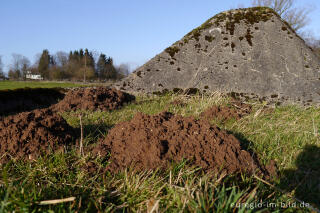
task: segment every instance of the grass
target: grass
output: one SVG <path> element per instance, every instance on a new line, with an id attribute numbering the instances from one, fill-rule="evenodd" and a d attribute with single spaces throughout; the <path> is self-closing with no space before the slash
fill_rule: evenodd
<path id="1" fill-rule="evenodd" d="M 52 82 L 34 81 L 0 81 L 0 90 L 14 89 L 21 88 L 26 88 L 24 87 L 33 88 L 54 88 L 58 87 L 63 88 L 77 87 L 86 86 L 86 85 L 80 83 L 64 82 Z"/>
<path id="2" fill-rule="evenodd" d="M 264 105 L 260 103 L 251 103 L 254 111 L 249 115 L 239 120 L 231 120 L 225 123 L 214 119 L 212 123 L 233 134 L 249 149 L 255 152 L 265 165 L 272 159 L 276 161 L 280 175 L 272 180 L 265 182 L 254 177 L 243 175 L 228 177 L 218 174 L 205 173 L 184 161 L 174 164 L 165 171 L 155 171 L 135 172 L 130 168 L 118 174 L 111 174 L 102 170 L 109 163 L 93 157 L 88 153 L 79 157 L 77 148 L 65 153 L 54 153 L 32 162 L 13 161 L 1 167 L 0 190 L 0 211 L 33 212 L 96 212 L 145 212 L 152 209 L 158 209 L 162 212 L 257 212 L 267 210 L 277 212 L 310 212 L 310 208 L 301 208 L 298 199 L 320 209 L 320 145 L 319 138 L 320 110 L 314 107 L 306 108 L 295 106 L 279 106 L 269 112 L 264 110 Z M 193 96 L 171 95 L 147 97 L 137 97 L 137 101 L 113 112 L 82 112 L 85 138 L 84 147 L 94 146 L 100 138 L 104 137 L 115 124 L 122 121 L 130 120 L 137 111 L 149 114 L 156 114 L 164 110 L 185 116 L 192 116 L 199 118 L 200 113 L 212 105 L 228 105 L 231 100 L 218 94 L 213 94 L 209 96 Z M 69 124 L 75 127 L 79 127 L 78 111 L 62 114 Z M 39 205 L 39 201 L 66 198 L 75 197 L 75 201 L 51 205 Z M 97 166 L 97 172 L 89 174 L 86 164 L 94 162 Z M 177 98 L 185 103 L 185 106 L 178 106 L 170 103 Z"/>

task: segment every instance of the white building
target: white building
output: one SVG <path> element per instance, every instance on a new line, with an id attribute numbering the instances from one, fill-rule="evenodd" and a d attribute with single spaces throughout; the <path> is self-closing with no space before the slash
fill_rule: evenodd
<path id="1" fill-rule="evenodd" d="M 29 71 L 27 71 L 26 78 L 26 79 L 37 80 L 43 80 L 43 77 L 39 74 L 33 74 Z"/>

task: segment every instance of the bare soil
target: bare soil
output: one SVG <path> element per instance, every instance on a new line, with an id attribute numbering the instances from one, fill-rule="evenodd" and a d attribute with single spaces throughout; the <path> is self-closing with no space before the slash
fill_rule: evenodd
<path id="1" fill-rule="evenodd" d="M 27 159 L 31 160 L 36 158 L 42 154 L 47 154 L 59 150 L 64 150 L 66 146 L 72 143 L 73 139 L 77 135 L 75 130 L 70 126 L 67 123 L 61 116 L 53 112 L 49 109 L 38 109 L 30 112 L 24 112 L 16 115 L 0 118 L 0 157 L 1 155 L 0 163 L 7 162 L 10 158 L 19 159 Z"/>
<path id="2" fill-rule="evenodd" d="M 247 115 L 251 113 L 252 109 L 253 108 L 249 105 L 238 101 L 233 101 L 232 103 L 231 101 L 231 106 L 213 106 L 209 108 L 201 114 L 201 117 L 208 120 L 217 119 L 221 120 L 223 122 L 232 119 L 238 120 Z"/>
<path id="3" fill-rule="evenodd" d="M 59 100 L 63 99 L 64 95 L 61 88 L 55 88 L 51 89 L 45 88 L 23 88 L 25 89 L 5 90 L 0 91 L 0 115 L 7 115 L 26 111 L 30 111 L 35 109 L 46 108 L 54 104 L 58 103 Z"/>
<path id="4" fill-rule="evenodd" d="M 99 87 L 97 88 L 81 88 L 69 90 L 64 99 L 54 106 L 53 107 L 54 110 L 63 111 L 87 110 L 93 110 L 91 111 L 100 110 L 102 111 L 107 110 L 111 110 L 118 109 L 125 104 L 134 100 L 136 100 L 134 96 L 124 92 L 122 92 L 113 88 Z"/>
<path id="5" fill-rule="evenodd" d="M 96 148 L 94 148 L 93 153 L 107 159 L 111 153 L 111 162 L 106 169 L 112 172 L 116 172 L 131 166 L 137 170 L 164 168 L 168 167 L 171 162 L 178 162 L 184 159 L 190 160 L 194 165 L 199 166 L 206 170 L 221 172 L 225 171 L 228 174 L 242 172 L 252 173 L 256 171 L 262 173 L 264 170 L 248 151 L 242 149 L 240 141 L 235 137 L 222 130 L 215 126 L 211 126 L 206 120 L 196 120 L 192 117 L 183 117 L 179 115 L 174 115 L 168 112 L 164 112 L 153 116 L 137 113 L 131 121 L 124 122 L 117 124 L 114 128 L 110 130 L 106 138 L 100 142 Z"/>

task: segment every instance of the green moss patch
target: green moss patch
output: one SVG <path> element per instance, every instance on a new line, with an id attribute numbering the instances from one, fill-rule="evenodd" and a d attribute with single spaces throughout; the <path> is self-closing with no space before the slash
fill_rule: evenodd
<path id="1" fill-rule="evenodd" d="M 180 51 L 180 48 L 175 46 L 171 46 L 173 47 L 169 47 L 165 49 L 165 53 L 166 51 L 171 57 L 175 57 L 173 56 Z"/>
<path id="2" fill-rule="evenodd" d="M 245 36 L 247 41 L 250 46 L 253 46 L 252 40 L 253 36 L 251 35 L 251 31 L 249 27 L 247 30 L 247 34 Z"/>
<path id="3" fill-rule="evenodd" d="M 214 38 L 216 37 L 206 35 L 205 38 L 206 41 L 211 42 L 216 39 Z"/>
<path id="4" fill-rule="evenodd" d="M 213 26 L 213 25 L 220 26 L 221 26 L 221 23 L 226 21 L 226 30 L 231 34 L 229 35 L 234 35 L 234 33 L 235 25 L 243 21 L 247 24 L 254 25 L 252 24 L 258 23 L 261 21 L 265 22 L 271 19 L 272 16 L 276 14 L 278 16 L 280 16 L 270 8 L 266 7 L 252 7 L 254 8 L 241 9 L 233 10 L 232 12 L 228 12 L 220 13 L 213 17 L 207 20 L 204 24 L 188 33 L 184 39 L 184 43 L 188 43 L 189 40 L 192 39 L 199 41 L 201 34 L 201 32 Z"/>
<path id="5" fill-rule="evenodd" d="M 229 35 L 234 35 L 234 32 L 236 24 L 238 24 L 242 21 L 247 24 L 250 25 L 261 22 L 261 21 L 265 22 L 271 19 L 271 17 L 275 14 L 276 14 L 272 9 L 265 7 L 254 7 L 252 8 L 235 10 L 234 12 L 224 13 L 218 14 L 216 18 L 215 23 L 217 26 L 220 26 L 222 22 L 226 21 L 226 30 L 231 34 Z"/>

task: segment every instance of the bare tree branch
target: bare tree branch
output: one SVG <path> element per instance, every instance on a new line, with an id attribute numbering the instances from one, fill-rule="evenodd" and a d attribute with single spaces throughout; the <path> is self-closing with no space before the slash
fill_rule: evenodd
<path id="1" fill-rule="evenodd" d="M 269 7 L 271 8 L 281 16 L 293 29 L 298 32 L 307 25 L 308 25 L 309 21 L 308 15 L 309 15 L 312 10 L 312 8 L 305 7 L 299 8 L 294 7 L 296 1 L 294 0 L 252 0 L 252 5 L 255 6 L 262 6 Z"/>

